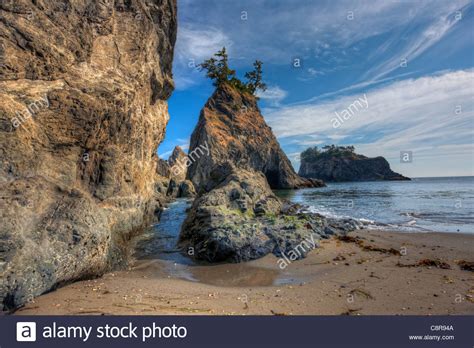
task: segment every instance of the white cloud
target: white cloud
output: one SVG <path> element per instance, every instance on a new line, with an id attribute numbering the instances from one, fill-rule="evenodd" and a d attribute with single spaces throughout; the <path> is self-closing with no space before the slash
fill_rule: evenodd
<path id="1" fill-rule="evenodd" d="M 402 61 L 408 64 L 442 39 L 459 21 L 458 14 L 462 6 L 468 3 L 461 0 L 461 2 L 454 2 L 447 4 L 443 7 L 443 12 L 438 14 L 419 34 L 413 34 L 408 37 L 405 37 L 401 40 L 398 32 L 389 40 L 377 50 L 382 54 L 390 48 L 405 42 L 404 46 L 397 50 L 398 54 L 385 61 L 366 72 L 362 78 L 378 79 L 401 67 Z"/>
<path id="2" fill-rule="evenodd" d="M 197 70 L 198 64 L 212 56 L 216 52 L 225 46 L 228 50 L 232 50 L 232 41 L 220 30 L 213 27 L 201 27 L 198 29 L 191 25 L 179 27 L 175 52 L 174 67 L 174 78 L 176 89 L 181 90 L 197 84 L 203 78 L 203 74 Z"/>
<path id="3" fill-rule="evenodd" d="M 308 68 L 307 70 L 310 75 L 312 76 L 323 75 L 324 73 L 313 68 Z"/>
<path id="4" fill-rule="evenodd" d="M 163 153 L 159 154 L 158 153 L 159 158 L 167 160 L 170 155 L 172 154 L 172 150 L 170 150 Z"/>
<path id="5" fill-rule="evenodd" d="M 233 42 L 219 29 L 211 27 L 201 27 L 198 29 L 191 26 L 185 26 L 178 29 L 178 35 L 177 39 L 176 52 L 178 59 L 188 62 L 193 59 L 198 63 L 203 60 L 208 58 L 218 50 L 225 46 L 229 49 Z"/>
<path id="6" fill-rule="evenodd" d="M 258 97 L 267 101 L 272 105 L 274 106 L 278 106 L 283 99 L 288 95 L 287 91 L 284 90 L 277 86 L 270 86 L 264 91 L 257 91 L 257 95 Z"/>
<path id="7" fill-rule="evenodd" d="M 391 35 L 369 53 L 367 59 L 372 67 L 358 81 L 379 79 L 399 67 L 400 59 L 407 58 L 410 62 L 442 39 L 456 25 L 452 15 L 456 11 L 470 5 L 470 0 L 431 1 L 427 0 L 408 1 L 366 0 L 348 0 L 336 2 L 332 0 L 300 1 L 297 5 L 283 2 L 271 7 L 267 1 L 248 1 L 238 2 L 201 0 L 198 7 L 194 1 L 181 0 L 180 5 L 180 24 L 177 41 L 175 63 L 175 76 L 177 89 L 184 89 L 203 81 L 202 74 L 189 67 L 191 59 L 196 64 L 209 57 L 224 45 L 231 49 L 230 56 L 233 60 L 233 65 L 238 69 L 243 65 L 248 65 L 257 58 L 268 64 L 288 65 L 296 55 L 304 60 L 318 59 L 318 66 L 308 67 L 306 76 L 298 76 L 299 81 L 309 81 L 322 74 L 328 74 L 334 70 L 343 69 L 352 62 L 345 53 L 360 50 L 356 46 L 364 40 L 382 35 Z M 241 21 L 241 13 L 244 9 L 248 15 L 248 20 Z M 353 20 L 348 19 L 348 13 L 353 13 Z"/>
<path id="8" fill-rule="evenodd" d="M 281 63 L 298 54 L 305 55 L 329 53 L 333 56 L 339 51 L 367 38 L 372 37 L 416 23 L 422 25 L 421 29 L 424 33 L 413 47 L 418 50 L 435 42 L 438 36 L 444 34 L 446 24 L 441 20 L 454 11 L 469 4 L 470 0 L 431 1 L 427 0 L 408 1 L 366 0 L 353 0 L 335 1 L 331 0 L 307 1 L 299 1 L 297 5 L 290 2 L 279 2 L 274 7 L 272 2 L 262 1 L 244 1 L 240 2 L 220 1 L 219 2 L 202 0 L 199 7 L 193 1 L 181 1 L 181 13 L 186 13 L 185 23 L 192 19 L 193 23 L 204 26 L 211 25 L 223 31 L 236 44 L 239 54 L 252 59 L 258 51 L 258 58 L 266 62 Z M 248 13 L 248 20 L 242 21 L 240 17 L 242 9 Z M 353 20 L 348 19 L 349 12 L 354 14 Z"/>
<path id="9" fill-rule="evenodd" d="M 443 167 L 436 167 L 445 160 L 452 164 L 452 156 L 464 156 L 464 161 L 473 161 L 473 135 L 474 101 L 472 97 L 474 90 L 474 69 L 450 72 L 414 79 L 400 81 L 366 92 L 369 107 L 356 112 L 353 117 L 347 120 L 337 130 L 331 125 L 336 111 L 340 113 L 362 95 L 343 96 L 333 100 L 294 105 L 274 109 L 265 117 L 279 138 L 291 138 L 291 143 L 301 138 L 300 146 L 308 142 L 308 137 L 315 133 L 328 143 L 336 142 L 341 144 L 354 143 L 361 153 L 371 156 L 384 155 L 398 169 L 400 151 L 404 150 L 413 151 L 418 161 L 409 166 L 405 164 L 402 170 L 414 172 L 443 171 Z M 466 162 L 458 162 L 457 168 L 467 175 Z M 432 161 L 434 155 L 440 161 Z M 431 157 L 430 161 L 420 160 Z"/>

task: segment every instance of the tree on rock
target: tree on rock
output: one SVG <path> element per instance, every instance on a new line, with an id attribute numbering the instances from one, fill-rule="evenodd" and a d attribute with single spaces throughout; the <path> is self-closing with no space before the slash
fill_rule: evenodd
<path id="1" fill-rule="evenodd" d="M 218 87 L 225 83 L 230 85 L 242 92 L 253 94 L 258 90 L 266 91 L 266 85 L 262 80 L 262 67 L 263 63 L 257 59 L 253 64 L 254 70 L 246 73 L 245 76 L 247 83 L 242 82 L 236 75 L 236 71 L 229 68 L 228 61 L 228 56 L 225 46 L 220 50 L 214 54 L 214 57 L 209 58 L 199 65 L 200 70 L 206 70 L 206 76 L 212 80 L 214 86 Z"/>
<path id="2" fill-rule="evenodd" d="M 265 91 L 267 87 L 266 84 L 262 82 L 262 67 L 263 63 L 261 62 L 262 61 L 256 60 L 253 65 L 254 65 L 254 70 L 245 74 L 245 76 L 248 80 L 247 84 L 246 84 L 248 89 L 250 93 L 254 94 L 258 89 Z"/>
<path id="3" fill-rule="evenodd" d="M 212 57 L 199 65 L 201 70 L 207 70 L 206 76 L 214 81 L 214 86 L 219 86 L 224 83 L 235 78 L 235 70 L 230 69 L 228 65 L 228 56 L 225 47 L 224 47 L 214 55 L 216 58 Z"/>

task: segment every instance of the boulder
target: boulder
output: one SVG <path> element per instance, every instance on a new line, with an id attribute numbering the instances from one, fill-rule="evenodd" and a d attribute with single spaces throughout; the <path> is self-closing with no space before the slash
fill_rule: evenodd
<path id="1" fill-rule="evenodd" d="M 296 207 L 292 209 L 285 207 L 286 213 L 282 213 L 283 204 L 275 195 L 268 184 L 264 174 L 251 168 L 238 168 L 228 162 L 215 167 L 211 171 L 206 185 L 195 200 L 182 227 L 180 238 L 180 244 L 187 253 L 198 259 L 214 262 L 226 261 L 231 262 L 238 262 L 256 259 L 271 253 L 279 257 L 288 257 L 293 260 L 305 257 L 308 252 L 317 246 L 317 242 L 322 236 L 326 236 L 324 229 L 328 224 L 325 218 L 316 214 L 304 214 Z M 346 233 L 348 230 L 337 229 L 337 233 Z"/>
<path id="2" fill-rule="evenodd" d="M 196 193 L 193 183 L 189 180 L 183 180 L 179 185 L 178 190 L 177 197 L 182 198 L 190 198 L 195 197 Z"/>

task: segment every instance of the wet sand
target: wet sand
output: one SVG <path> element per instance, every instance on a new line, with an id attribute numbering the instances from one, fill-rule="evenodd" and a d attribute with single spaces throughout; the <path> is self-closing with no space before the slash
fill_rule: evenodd
<path id="1" fill-rule="evenodd" d="M 355 315 L 474 314 L 474 272 L 460 269 L 459 260 L 474 261 L 474 235 L 439 233 L 391 233 L 384 231 L 359 231 L 349 235 L 360 239 L 345 241 L 334 239 L 323 241 L 320 248 L 313 250 L 305 259 L 293 262 L 284 270 L 279 269 L 276 256 L 270 255 L 259 260 L 240 264 L 202 265 L 188 265 L 162 259 L 137 261 L 131 269 L 107 274 L 99 279 L 77 282 L 39 297 L 14 314 L 21 315 L 51 314 L 56 315 L 94 314 L 139 315 L 299 315 Z M 439 260 L 438 266 L 429 264 L 428 260 Z"/>

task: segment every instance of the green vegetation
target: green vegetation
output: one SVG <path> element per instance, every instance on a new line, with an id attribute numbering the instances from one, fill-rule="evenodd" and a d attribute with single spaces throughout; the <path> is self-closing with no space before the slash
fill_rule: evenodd
<path id="1" fill-rule="evenodd" d="M 304 226 L 303 221 L 297 216 L 289 215 L 283 215 L 283 221 L 288 224 L 297 229 L 305 227 Z"/>
<path id="2" fill-rule="evenodd" d="M 221 50 L 214 54 L 214 56 L 200 64 L 199 63 L 199 68 L 206 71 L 206 76 L 213 80 L 213 85 L 217 87 L 226 84 L 230 85 L 242 92 L 249 93 L 253 95 L 255 94 L 257 90 L 265 91 L 267 87 L 265 83 L 262 80 L 262 67 L 263 63 L 257 59 L 253 65 L 255 70 L 245 73 L 246 83 L 242 82 L 236 75 L 236 71 L 229 68 L 228 61 L 228 55 L 224 46 Z"/>
<path id="3" fill-rule="evenodd" d="M 326 145 L 321 150 L 316 146 L 311 148 L 311 147 L 305 150 L 301 153 L 301 159 L 310 162 L 323 158 L 332 157 L 351 157 L 355 156 L 355 146 L 344 146 Z"/>
<path id="4" fill-rule="evenodd" d="M 233 209 L 229 207 L 223 206 L 218 206 L 217 209 L 219 213 L 225 216 L 226 215 L 231 215 L 238 216 L 244 218 L 254 218 L 255 216 L 254 212 L 252 210 L 248 210 L 244 212 L 243 212 L 239 209 Z"/>
<path id="5" fill-rule="evenodd" d="M 267 213 L 266 212 L 265 217 L 267 220 L 268 221 L 273 225 L 275 225 L 277 221 L 277 215 L 274 213 Z"/>

